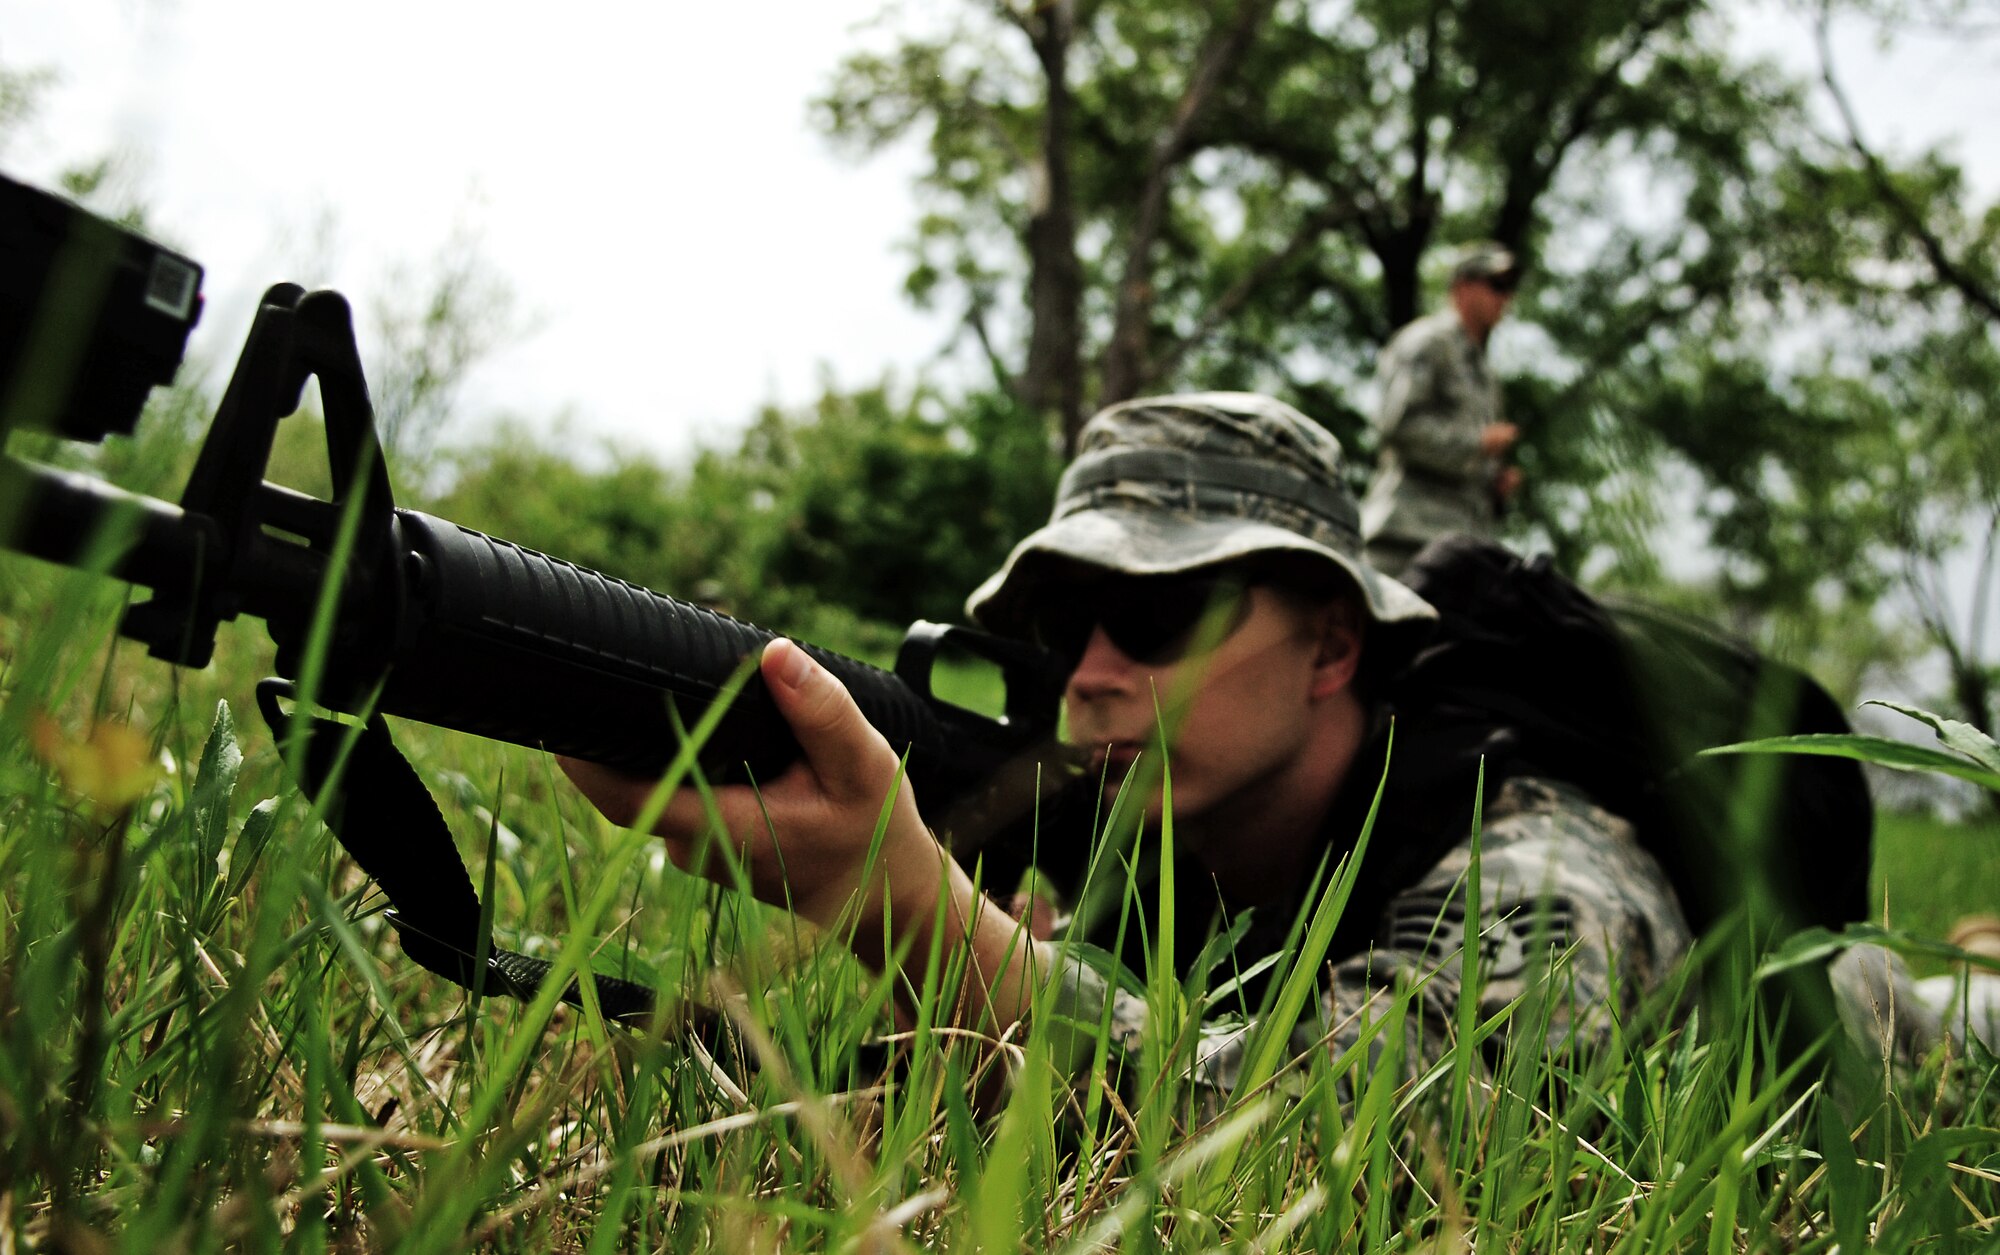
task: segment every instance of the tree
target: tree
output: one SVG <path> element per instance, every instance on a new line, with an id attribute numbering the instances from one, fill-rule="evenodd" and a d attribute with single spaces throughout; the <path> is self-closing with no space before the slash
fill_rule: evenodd
<path id="1" fill-rule="evenodd" d="M 1558 8 L 1408 0 L 1192 0 L 1120 4 L 1065 0 L 1043 4 L 967 4 L 938 32 L 904 34 L 892 51 L 854 54 L 818 106 L 827 133 L 863 151 L 920 133 L 931 149 L 908 289 L 919 302 L 954 301 L 1026 406 L 1054 414 L 1068 444 L 1088 407 L 1183 382 L 1254 384 L 1307 399 L 1345 435 L 1359 430 L 1351 406 L 1334 400 L 1389 333 L 1420 311 L 1425 260 L 1439 242 L 1487 236 L 1532 253 L 1553 224 L 1602 207 L 1599 180 L 1564 181 L 1587 158 L 1675 185 L 1683 218 L 1721 223 L 1730 189 L 1753 177 L 1757 128 L 1797 107 L 1795 96 L 1760 68 L 1735 66 L 1717 54 L 1721 24 L 1699 0 L 1597 0 Z M 1553 271 L 1544 302 L 1557 306 L 1613 266 L 1629 281 L 1615 313 L 1656 319 L 1726 292 L 1734 276 L 1728 255 L 1675 257 L 1660 240 L 1638 256 L 1630 234 L 1613 230 L 1594 250 L 1583 238 L 1564 241 L 1562 256 L 1588 260 Z M 1696 287 L 1650 278 L 1662 260 L 1680 260 Z M 1594 361 L 1606 344 L 1564 344 L 1576 360 Z"/>
<path id="2" fill-rule="evenodd" d="M 18 70 L 0 66 L 0 151 L 4 151 L 5 143 L 32 118 L 38 106 L 40 97 L 52 79 L 52 74 L 45 68 Z"/>
<path id="3" fill-rule="evenodd" d="M 817 120 L 834 140 L 863 152 L 914 135 L 929 145 L 908 285 L 914 300 L 958 309 L 1023 407 L 1051 416 L 1066 445 L 1089 408 L 1146 390 L 1183 386 L 1263 388 L 1302 404 L 1366 459 L 1371 441 L 1355 400 L 1377 345 L 1421 308 L 1440 244 L 1493 237 L 1536 259 L 1510 340 L 1507 411 L 1527 428 L 1518 531 L 1600 585 L 1652 591 L 1694 575 L 1740 628 L 1783 632 L 1796 654 L 1830 648 L 1892 588 L 1903 588 L 1953 667 L 1968 719 L 1981 692 L 1976 623 L 1942 595 L 1936 559 L 1994 516 L 1971 457 L 1929 469 L 1918 457 L 1892 485 L 1882 469 L 1908 441 L 1943 454 L 1987 427 L 1967 421 L 1986 351 L 1964 322 L 1993 289 L 1992 242 L 2000 217 L 1963 213 L 1958 170 L 1938 154 L 1891 162 L 1814 124 L 1806 84 L 1727 54 L 1727 12 L 1707 0 L 1592 0 L 1559 6 L 1483 5 L 1464 0 L 1068 0 L 1028 3 L 958 5 L 931 30 L 903 25 L 888 44 L 850 56 L 818 105 Z M 1989 563 L 1974 582 L 1985 606 L 1996 578 Z M 1882 399 L 1932 405 L 1917 421 Z"/>
<path id="4" fill-rule="evenodd" d="M 689 490 L 697 501 L 748 497 L 761 515 L 743 568 L 758 584 L 729 590 L 733 598 L 781 613 L 791 608 L 773 597 L 778 589 L 846 607 L 867 619 L 900 626 L 918 618 L 959 622 L 965 596 L 1000 564 L 1016 540 L 1046 519 L 1058 468 L 1052 452 L 1006 397 L 980 393 L 947 407 L 923 391 L 902 398 L 884 386 L 845 395 L 828 390 L 809 412 L 764 411 L 732 457 L 706 456 L 695 466 Z"/>
<path id="5" fill-rule="evenodd" d="M 884 385 L 845 394 L 830 389 L 813 405 L 796 411 L 766 407 L 735 447 L 704 449 L 686 469 L 673 472 L 630 452 L 615 452 L 597 469 L 565 449 L 511 431 L 456 454 L 454 484 L 437 507 L 446 516 L 674 595 L 714 603 L 754 621 L 853 649 L 893 647 L 894 637 L 863 624 L 899 629 L 916 618 L 958 621 L 965 595 L 1000 564 L 1015 539 L 1045 519 L 1058 470 L 1053 451 L 1004 395 L 980 393 L 947 406 L 923 390 L 905 394 Z M 825 607 L 855 616 L 825 629 Z"/>
<path id="6" fill-rule="evenodd" d="M 512 289 L 485 261 L 475 236 L 462 226 L 420 269 L 402 265 L 388 275 L 382 289 L 368 304 L 373 326 L 370 383 L 377 420 L 386 452 L 409 475 L 421 476 L 435 452 L 440 435 L 457 408 L 467 377 L 478 365 L 519 335 L 522 330 Z"/>
<path id="7" fill-rule="evenodd" d="M 1972 208 L 1961 173 L 1946 156 L 1934 150 L 1897 166 L 1875 147 L 1836 67 L 1831 36 L 1837 14 L 1833 0 L 1821 0 L 1813 19 L 1821 85 L 1835 108 L 1839 130 L 1816 160 L 1804 160 L 1796 213 L 1818 230 L 1803 235 L 1814 246 L 1805 266 L 1849 287 L 1850 303 L 1870 317 L 1870 352 L 1857 364 L 1825 366 L 1819 386 L 1842 393 L 1852 409 L 1879 409 L 1868 429 L 1888 435 L 1867 450 L 1882 561 L 1926 638 L 1945 662 L 1949 698 L 1960 717 L 1988 735 L 1994 731 L 2000 670 L 1990 638 L 2000 581 L 2000 441 L 1993 438 L 2000 384 L 2000 205 Z M 1950 6 L 1928 17 L 1969 36 L 1983 35 Z M 1875 13 L 1864 3 L 1861 14 L 1901 22 L 1906 12 Z"/>

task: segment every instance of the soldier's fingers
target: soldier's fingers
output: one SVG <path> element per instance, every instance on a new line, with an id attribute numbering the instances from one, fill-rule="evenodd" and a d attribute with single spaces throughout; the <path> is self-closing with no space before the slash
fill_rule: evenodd
<path id="1" fill-rule="evenodd" d="M 606 817 L 619 826 L 630 826 L 640 814 L 654 786 L 654 781 L 638 778 L 594 762 L 559 756 L 556 762 L 572 782 Z"/>
<path id="2" fill-rule="evenodd" d="M 728 863 L 753 863 L 767 825 L 754 793 L 743 787 L 730 787 L 712 792 L 713 806 L 693 788 L 684 788 L 668 799 L 653 830 L 664 838 L 670 858 L 682 869 L 728 883 L 733 878 Z M 724 860 L 717 845 L 727 845 L 730 858 Z"/>
<path id="3" fill-rule="evenodd" d="M 635 777 L 595 763 L 558 756 L 558 764 L 575 785 L 609 821 L 624 828 L 633 826 L 646 812 L 659 785 L 657 780 Z M 651 830 L 672 841 L 696 837 L 712 826 L 709 807 L 695 788 L 683 787 L 665 800 Z M 763 822 L 754 797 L 742 788 L 716 789 L 714 796 L 724 827 L 742 839 Z"/>
<path id="4" fill-rule="evenodd" d="M 762 673 L 781 713 L 787 718 L 809 764 L 831 801 L 881 803 L 883 792 L 894 783 L 897 765 L 893 750 L 865 718 L 843 684 L 796 643 L 780 637 L 767 645 L 761 660 Z"/>

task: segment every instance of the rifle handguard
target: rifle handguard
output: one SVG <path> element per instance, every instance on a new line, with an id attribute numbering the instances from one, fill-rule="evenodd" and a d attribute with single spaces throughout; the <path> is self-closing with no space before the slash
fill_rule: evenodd
<path id="1" fill-rule="evenodd" d="M 386 626 L 381 711 L 593 761 L 643 775 L 658 774 L 746 658 L 759 654 L 775 634 L 734 618 L 418 512 L 398 509 L 392 531 L 402 595 L 375 597 L 376 605 L 397 607 L 395 623 Z M 844 683 L 865 716 L 908 761 L 909 776 L 932 823 L 942 808 L 989 776 L 1052 727 L 1053 701 L 1037 729 L 1026 720 L 992 720 L 927 698 L 896 674 L 808 644 L 807 651 Z M 800 747 L 754 671 L 704 746 L 698 761 L 711 779 L 769 781 L 797 759 Z"/>

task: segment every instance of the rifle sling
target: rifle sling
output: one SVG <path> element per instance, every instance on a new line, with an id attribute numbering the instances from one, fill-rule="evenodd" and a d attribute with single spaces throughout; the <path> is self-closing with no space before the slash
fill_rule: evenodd
<path id="1" fill-rule="evenodd" d="M 258 687 L 259 705 L 277 738 L 298 734 L 306 738 L 301 787 L 318 806 L 330 830 L 391 902 L 386 917 L 396 926 L 404 952 L 423 967 L 469 990 L 532 1001 L 553 968 L 549 961 L 494 947 L 480 929 L 481 906 L 439 807 L 396 745 L 379 715 L 358 728 L 295 710 L 288 716 L 279 713 L 278 699 L 290 696 L 288 683 L 268 680 Z M 596 974 L 596 997 L 605 1018 L 631 1024 L 645 1024 L 657 1003 L 653 989 L 633 982 Z M 583 1006 L 579 987 L 573 978 L 562 993 L 563 1001 Z M 482 972 L 477 959 L 482 949 L 488 955 Z"/>

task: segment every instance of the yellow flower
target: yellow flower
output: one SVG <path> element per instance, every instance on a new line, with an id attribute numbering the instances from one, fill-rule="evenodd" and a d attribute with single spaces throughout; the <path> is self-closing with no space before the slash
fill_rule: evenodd
<path id="1" fill-rule="evenodd" d="M 148 740 L 129 725 L 105 721 L 97 722 L 86 737 L 77 741 L 66 736 L 60 726 L 48 716 L 37 716 L 29 736 L 37 757 L 54 769 L 66 789 L 93 802 L 101 818 L 109 818 L 132 805 L 150 790 L 160 774 Z"/>

